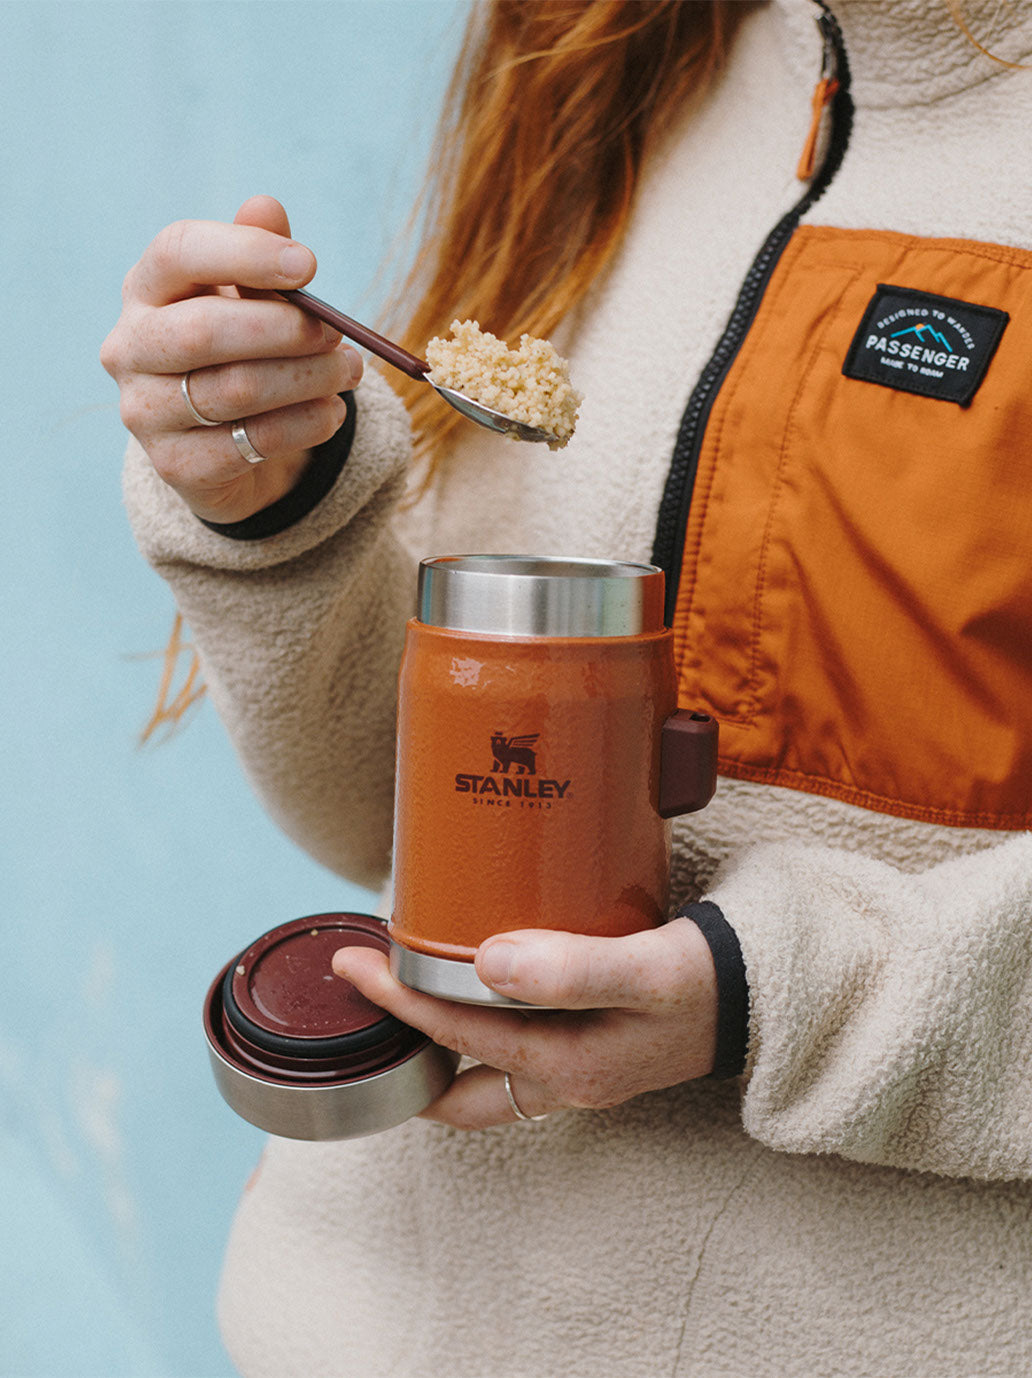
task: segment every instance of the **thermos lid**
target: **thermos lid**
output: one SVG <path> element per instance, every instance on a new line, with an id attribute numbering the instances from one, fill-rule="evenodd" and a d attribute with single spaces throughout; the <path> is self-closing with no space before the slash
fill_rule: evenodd
<path id="1" fill-rule="evenodd" d="M 491 554 L 440 556 L 423 560 L 419 567 L 418 619 L 425 624 L 456 630 L 506 636 L 591 637 L 624 637 L 663 630 L 664 573 L 654 565 L 582 558 Z"/>
<path id="2" fill-rule="evenodd" d="M 366 999 L 354 986 L 333 974 L 330 960 L 337 949 L 353 944 L 388 951 L 385 923 L 369 915 L 336 912 L 297 919 L 265 933 L 223 968 L 208 990 L 204 1020 L 211 1062 L 220 1093 L 239 1115 L 273 1134 L 300 1139 L 340 1139 L 378 1132 L 415 1115 L 447 1088 L 459 1059 Z"/>
<path id="3" fill-rule="evenodd" d="M 345 945 L 381 947 L 379 928 L 366 932 L 367 919 L 358 916 L 319 916 L 287 923 L 257 939 L 224 973 L 222 995 L 224 1032 L 237 1050 L 258 1067 L 282 1069 L 299 1077 L 333 1076 L 366 1061 L 380 1062 L 395 1049 L 416 1043 L 422 1037 L 367 1000 L 352 984 L 333 975 L 332 954 Z"/>

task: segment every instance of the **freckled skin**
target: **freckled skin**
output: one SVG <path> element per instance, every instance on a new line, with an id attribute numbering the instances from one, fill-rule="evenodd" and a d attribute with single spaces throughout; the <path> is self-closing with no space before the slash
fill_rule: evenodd
<path id="1" fill-rule="evenodd" d="M 122 420 L 147 453 L 156 471 L 200 518 L 223 523 L 242 520 L 281 498 L 295 486 L 309 462 L 313 448 L 331 438 L 345 420 L 346 408 L 339 395 L 357 384 L 362 370 L 360 355 L 339 336 L 274 294 L 280 290 L 301 286 L 315 274 L 315 257 L 301 245 L 293 245 L 297 265 L 285 270 L 279 256 L 293 244 L 286 212 L 273 198 L 259 196 L 244 203 L 232 225 L 197 221 L 182 221 L 161 231 L 125 279 L 122 314 L 101 348 L 101 363 L 119 385 Z M 257 465 L 243 460 L 231 437 L 232 422 L 244 419 L 250 442 L 266 461 Z M 179 384 L 188 372 L 191 398 L 198 413 L 220 424 L 208 427 L 196 425 L 183 400 Z"/>
<path id="2" fill-rule="evenodd" d="M 460 1074 L 447 1092 L 424 1113 L 426 1117 L 466 1130 L 513 1121 L 500 1072 L 509 1070 L 517 1102 L 526 1114 L 541 1114 L 564 1107 L 604 1109 L 643 1093 L 702 1076 L 712 1070 L 716 1039 L 716 981 L 708 945 L 692 921 L 680 918 L 660 928 L 619 938 L 597 938 L 557 932 L 524 931 L 489 940 L 478 951 L 477 970 L 482 980 L 509 997 L 563 1007 L 539 1013 L 458 1005 L 412 991 L 393 980 L 385 956 L 370 950 L 347 949 L 334 956 L 334 970 L 354 983 L 367 997 L 440 1043 L 482 1063 Z M 505 984 L 489 981 L 485 963 L 490 948 L 508 947 L 513 957 L 511 976 Z"/>

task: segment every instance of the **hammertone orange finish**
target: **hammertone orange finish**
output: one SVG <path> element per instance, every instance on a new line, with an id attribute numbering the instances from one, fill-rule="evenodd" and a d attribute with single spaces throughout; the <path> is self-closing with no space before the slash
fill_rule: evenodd
<path id="1" fill-rule="evenodd" d="M 621 935 L 650 927 L 665 919 L 671 829 L 657 814 L 661 726 L 677 705 L 671 632 L 620 638 L 507 638 L 447 630 L 411 621 L 401 665 L 395 833 L 395 890 L 391 937 L 412 950 L 438 957 L 471 961 L 478 945 L 491 934 L 528 927 L 549 927 L 600 935 Z"/>

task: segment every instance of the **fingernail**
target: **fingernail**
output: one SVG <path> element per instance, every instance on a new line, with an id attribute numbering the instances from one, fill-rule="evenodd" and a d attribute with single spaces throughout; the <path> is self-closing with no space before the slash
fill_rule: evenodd
<path id="1" fill-rule="evenodd" d="M 353 387 L 361 380 L 364 370 L 364 364 L 361 356 L 357 351 L 349 349 L 347 352 L 348 360 L 351 370 L 350 386 Z"/>
<path id="2" fill-rule="evenodd" d="M 496 987 L 510 984 L 513 977 L 514 953 L 514 945 L 506 942 L 495 942 L 484 950 L 478 962 L 481 979 L 490 985 Z"/>
<path id="3" fill-rule="evenodd" d="M 310 250 L 299 244 L 290 243 L 281 251 L 279 260 L 281 274 L 288 279 L 300 279 L 308 276 L 312 268 L 313 256 Z"/>

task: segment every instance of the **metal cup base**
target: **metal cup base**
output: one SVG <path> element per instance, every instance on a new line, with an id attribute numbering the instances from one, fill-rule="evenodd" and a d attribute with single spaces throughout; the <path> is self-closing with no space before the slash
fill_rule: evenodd
<path id="1" fill-rule="evenodd" d="M 413 1056 L 380 1073 L 350 1081 L 328 1084 L 287 1085 L 258 1077 L 237 1065 L 209 1038 L 208 1051 L 218 1090 L 233 1110 L 244 1119 L 275 1136 L 306 1140 L 338 1140 L 372 1135 L 397 1126 L 423 1110 L 448 1088 L 459 1061 L 458 1055 L 429 1041 Z"/>
<path id="2" fill-rule="evenodd" d="M 397 980 L 410 988 L 439 998 L 470 1005 L 520 1008 L 530 1010 L 543 1010 L 551 1007 L 520 1001 L 501 995 L 480 981 L 472 962 L 436 957 L 409 949 L 391 939 L 389 956 L 390 970 Z"/>

